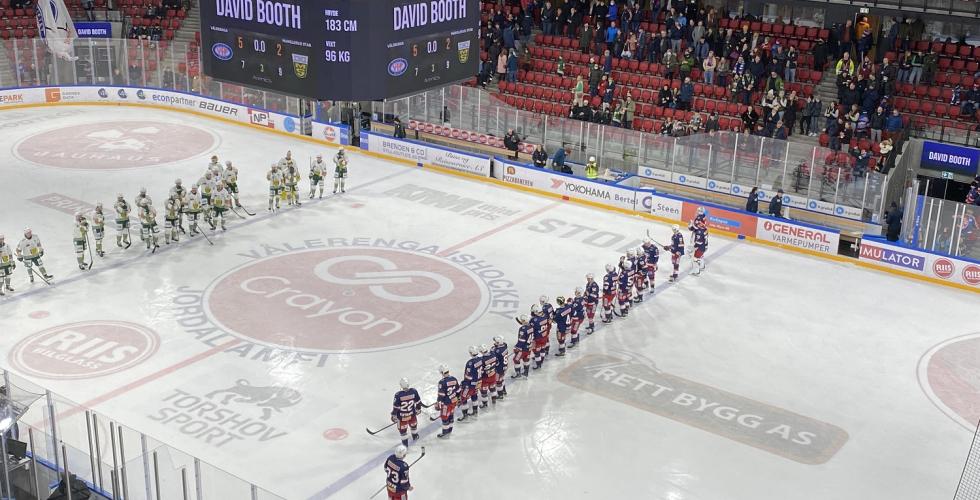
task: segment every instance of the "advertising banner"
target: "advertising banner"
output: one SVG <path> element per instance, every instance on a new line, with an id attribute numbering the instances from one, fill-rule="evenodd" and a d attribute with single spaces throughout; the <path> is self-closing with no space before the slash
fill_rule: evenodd
<path id="1" fill-rule="evenodd" d="M 362 132 L 361 141 L 361 148 L 370 151 L 410 161 L 419 166 L 432 165 L 468 173 L 489 177 L 491 161 L 490 157 L 477 154 L 460 152 L 409 140 L 396 139 L 386 135 L 366 132 Z"/>
<path id="2" fill-rule="evenodd" d="M 980 264 L 975 262 L 908 248 L 878 239 L 862 239 L 861 244 L 859 258 L 866 261 L 870 261 L 883 266 L 923 276 L 952 282 L 974 287 L 980 287 Z"/>
<path id="3" fill-rule="evenodd" d="M 763 218 L 758 218 L 756 238 L 764 241 L 768 241 L 831 255 L 837 255 L 840 237 L 839 232 L 829 230 L 782 220 Z"/>
<path id="4" fill-rule="evenodd" d="M 546 170 L 525 166 L 520 164 L 497 158 L 498 167 L 494 172 L 496 177 L 506 182 L 558 194 L 566 198 L 574 198 L 618 207 L 629 210 L 635 210 L 637 191 L 607 183 L 591 181 Z"/>
<path id="5" fill-rule="evenodd" d="M 112 24 L 109 22 L 86 22 L 78 21 L 74 23 L 79 38 L 112 38 Z"/>
<path id="6" fill-rule="evenodd" d="M 350 137 L 349 126 L 342 124 L 322 122 L 314 121 L 312 125 L 312 136 L 317 139 L 322 140 L 335 145 L 350 145 Z"/>

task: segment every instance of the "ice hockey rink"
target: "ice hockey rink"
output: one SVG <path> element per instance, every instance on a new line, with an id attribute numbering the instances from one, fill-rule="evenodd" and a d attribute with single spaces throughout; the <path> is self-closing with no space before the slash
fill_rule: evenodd
<path id="1" fill-rule="evenodd" d="M 366 499 L 384 484 L 382 461 L 399 442 L 394 428 L 371 437 L 364 429 L 385 426 L 400 376 L 409 378 L 427 403 L 433 402 L 440 362 L 460 377 L 468 348 L 502 334 L 511 346 L 516 338 L 515 318 L 542 296 L 568 295 L 650 232 L 658 241 L 668 240 L 669 225 L 386 161 L 353 151 L 348 193 L 309 201 L 306 168 L 310 156 L 336 152 L 312 143 L 185 114 L 143 109 L 79 106 L 1 111 L 0 230 L 15 247 L 27 225 L 42 239 L 54 284 L 29 283 L 23 264 L 13 274 L 16 292 L 0 299 L 0 341 L 5 369 L 284 498 Z M 655 295 L 587 338 L 564 358 L 550 358 L 526 380 L 508 381 L 508 397 L 473 423 L 457 423 L 450 440 L 436 439 L 437 423 L 423 417 L 424 437 L 410 448 L 409 461 L 425 446 L 427 456 L 411 470 L 415 499 L 951 499 L 980 413 L 980 342 L 977 295 L 713 235 L 705 274 L 690 277 L 687 258 L 679 282 L 668 285 L 669 260 L 662 257 Z M 139 246 L 117 249 L 112 225 L 107 223 L 106 254 L 84 273 L 76 265 L 71 235 L 73 210 L 103 202 L 111 220 L 111 204 L 120 191 L 130 203 L 143 185 L 159 209 L 176 177 L 188 184 L 200 178 L 212 153 L 240 168 L 241 201 L 255 217 L 228 217 L 228 230 L 167 245 L 152 254 Z M 304 172 L 301 206 L 268 213 L 265 171 L 290 149 Z M 72 429 L 84 426 L 83 413 L 65 411 L 61 438 L 80 448 Z M 117 356 L 105 356 L 104 340 L 129 348 Z"/>

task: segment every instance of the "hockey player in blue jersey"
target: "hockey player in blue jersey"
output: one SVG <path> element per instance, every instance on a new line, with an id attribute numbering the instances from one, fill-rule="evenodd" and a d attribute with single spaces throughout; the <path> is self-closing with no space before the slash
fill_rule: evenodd
<path id="1" fill-rule="evenodd" d="M 689 224 L 689 228 L 692 232 L 696 229 L 707 229 L 707 222 L 706 215 L 707 213 L 704 207 L 698 207 L 697 212 L 695 218 L 691 220 Z"/>
<path id="2" fill-rule="evenodd" d="M 496 404 L 497 396 L 497 358 L 495 353 L 492 353 L 488 345 L 482 344 L 480 348 L 480 354 L 483 360 L 483 371 L 480 386 L 480 393 L 481 407 L 486 408 L 489 403 Z"/>
<path id="3" fill-rule="evenodd" d="M 404 460 L 407 454 L 407 449 L 404 445 L 396 448 L 395 452 L 387 458 L 384 466 L 384 470 L 386 475 L 386 486 L 389 500 L 408 500 L 407 492 L 414 489 L 410 482 L 409 475 L 409 466 Z"/>
<path id="4" fill-rule="evenodd" d="M 644 239 L 643 248 L 646 254 L 646 267 L 644 270 L 647 276 L 647 286 L 651 293 L 653 293 L 655 286 L 655 277 L 658 267 L 658 263 L 660 255 L 660 249 L 649 239 Z"/>
<path id="5" fill-rule="evenodd" d="M 475 346 L 469 346 L 469 352 L 471 357 L 466 363 L 464 370 L 464 379 L 462 383 L 462 395 L 461 399 L 462 415 L 459 420 L 465 422 L 471 412 L 473 418 L 478 417 L 478 394 L 480 382 L 483 374 L 483 358 L 480 354 L 479 349 Z"/>
<path id="6" fill-rule="evenodd" d="M 571 337 L 569 349 L 575 348 L 579 341 L 579 329 L 585 318 L 585 299 L 582 288 L 575 288 L 574 297 L 571 301 L 572 310 L 571 325 L 570 329 Z"/>
<path id="7" fill-rule="evenodd" d="M 442 422 L 442 430 L 436 437 L 443 438 L 449 437 L 453 429 L 455 408 L 459 402 L 461 388 L 457 379 L 450 374 L 449 367 L 444 364 L 439 366 L 439 371 L 442 377 L 438 383 L 437 404 L 437 409 L 440 413 L 440 417 Z"/>
<path id="8" fill-rule="evenodd" d="M 565 355 L 565 345 L 571 322 L 572 310 L 572 306 L 570 302 L 566 303 L 564 296 L 558 296 L 556 299 L 557 307 L 554 313 L 555 322 L 557 327 L 558 351 L 555 355 L 560 357 Z"/>
<path id="9" fill-rule="evenodd" d="M 518 332 L 517 340 L 514 347 L 514 354 L 513 358 L 515 371 L 511 378 L 527 377 L 529 371 L 530 359 L 533 337 L 533 330 L 527 315 L 523 315 L 516 319 L 520 326 Z"/>
<path id="10" fill-rule="evenodd" d="M 638 303 L 642 302 L 644 292 L 647 286 L 646 263 L 646 254 L 642 248 L 637 248 L 634 252 L 634 285 L 635 295 L 634 302 Z"/>
<path id="11" fill-rule="evenodd" d="M 407 378 L 402 378 L 400 381 L 401 390 L 395 393 L 391 414 L 391 421 L 397 422 L 402 444 L 407 447 L 409 442 L 407 432 L 410 427 L 413 441 L 418 439 L 417 426 L 418 426 L 417 417 L 421 407 L 421 399 L 416 389 L 412 388 Z"/>
<path id="12" fill-rule="evenodd" d="M 620 311 L 620 316 L 625 317 L 628 315 L 631 303 L 631 293 L 634 279 L 633 276 L 633 269 L 631 261 L 627 257 L 621 264 L 621 269 L 618 278 L 618 300 Z"/>
<path id="13" fill-rule="evenodd" d="M 502 399 L 507 395 L 505 382 L 507 369 L 507 364 L 508 346 L 503 337 L 498 335 L 493 338 L 493 344 L 490 351 L 496 356 L 496 371 L 497 375 L 496 380 L 496 387 L 497 399 Z"/>
<path id="14" fill-rule="evenodd" d="M 708 226 L 703 226 L 699 227 L 691 223 L 691 237 L 694 248 L 694 271 L 692 274 L 699 277 L 704 270 L 704 255 L 708 250 Z"/>
<path id="15" fill-rule="evenodd" d="M 539 369 L 542 365 L 546 355 L 546 350 L 548 345 L 547 327 L 549 320 L 536 303 L 531 309 L 531 317 L 530 322 L 533 339 L 533 345 L 532 349 L 534 358 L 534 362 L 533 369 Z"/>
<path id="16" fill-rule="evenodd" d="M 588 321 L 587 334 L 593 334 L 595 327 L 594 319 L 595 315 L 595 311 L 600 299 L 600 286 L 595 282 L 593 273 L 590 273 L 586 275 L 587 282 L 585 288 L 585 310 Z"/>
<path id="17" fill-rule="evenodd" d="M 663 247 L 665 251 L 671 252 L 671 259 L 673 270 L 669 281 L 674 282 L 677 280 L 678 276 L 680 261 L 685 252 L 683 235 L 681 234 L 679 225 L 673 225 L 672 228 L 671 244 Z"/>
<path id="18" fill-rule="evenodd" d="M 616 296 L 618 276 L 616 269 L 611 263 L 606 266 L 606 273 L 603 279 L 603 286 L 602 290 L 603 296 L 603 323 L 608 323 L 612 322 L 613 302 Z"/>
<path id="19" fill-rule="evenodd" d="M 549 301 L 548 296 L 544 295 L 539 297 L 539 306 L 542 314 L 547 319 L 545 335 L 544 334 L 545 341 L 544 356 L 547 356 L 550 352 L 550 337 L 554 324 L 554 314 L 555 308 Z"/>

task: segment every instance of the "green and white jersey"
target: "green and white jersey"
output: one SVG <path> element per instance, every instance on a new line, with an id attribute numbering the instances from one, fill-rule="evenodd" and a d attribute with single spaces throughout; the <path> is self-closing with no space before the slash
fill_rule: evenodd
<path id="1" fill-rule="evenodd" d="M 283 157 L 278 163 L 281 170 L 284 170 L 290 168 L 295 168 L 295 160 L 291 158 L 287 158 Z"/>
<path id="2" fill-rule="evenodd" d="M 277 189 L 283 186 L 283 174 L 281 169 L 275 169 L 269 171 L 267 175 L 267 179 L 270 183 L 270 187 Z"/>
<path id="3" fill-rule="evenodd" d="M 169 220 L 175 220 L 179 218 L 181 204 L 179 200 L 175 198 L 168 198 L 166 202 L 164 207 L 165 211 L 165 218 Z"/>
<path id="4" fill-rule="evenodd" d="M 29 259 L 38 258 L 42 256 L 44 252 L 39 237 L 33 234 L 29 239 L 25 237 L 19 243 L 16 252 L 17 255 Z"/>
<path id="5" fill-rule="evenodd" d="M 184 212 L 189 213 L 198 213 L 202 212 L 203 202 L 200 192 L 187 192 L 183 200 L 182 205 Z"/>
<path id="6" fill-rule="evenodd" d="M 4 268 L 12 266 L 14 263 L 14 258 L 9 245 L 5 243 L 0 243 L 0 267 Z"/>
<path id="7" fill-rule="evenodd" d="M 327 164 L 321 160 L 317 160 L 312 163 L 310 173 L 311 178 L 314 177 L 321 178 L 325 176 L 327 171 Z"/>
<path id="8" fill-rule="evenodd" d="M 114 209 L 116 213 L 116 222 L 118 223 L 129 222 L 129 205 L 123 200 L 118 200 L 114 205 Z"/>
<path id="9" fill-rule="evenodd" d="M 140 210 L 139 214 L 139 218 L 141 223 L 144 227 L 150 227 L 156 225 L 156 211 L 151 205 L 148 209 Z"/>
<path id="10" fill-rule="evenodd" d="M 152 198 L 147 195 L 140 194 L 136 197 L 134 201 L 134 206 L 138 209 L 142 207 L 144 203 L 148 205 L 152 205 Z"/>
<path id="11" fill-rule="evenodd" d="M 208 164 L 207 168 L 212 174 L 216 174 L 220 175 L 222 170 L 222 166 L 219 161 L 212 161 Z"/>
<path id="12" fill-rule="evenodd" d="M 228 209 L 231 205 L 232 199 L 229 192 L 223 189 L 219 189 L 213 194 L 211 202 L 213 207 L 218 210 L 224 210 Z"/>
<path id="13" fill-rule="evenodd" d="M 342 156 L 338 154 L 334 159 L 335 167 L 335 177 L 346 177 L 348 170 L 348 160 L 346 156 Z"/>
<path id="14" fill-rule="evenodd" d="M 103 231 L 105 224 L 105 217 L 103 213 L 99 212 L 95 212 L 92 216 L 92 225 L 94 230 L 99 231 Z"/>
<path id="15" fill-rule="evenodd" d="M 209 179 L 207 176 L 201 178 L 198 183 L 199 190 L 203 198 L 209 198 L 213 193 L 216 187 L 216 182 L 213 177 Z"/>
<path id="16" fill-rule="evenodd" d="M 222 177 L 223 181 L 227 184 L 237 184 L 238 173 L 238 169 L 234 167 L 227 167 L 222 173 Z"/>
<path id="17" fill-rule="evenodd" d="M 83 219 L 82 221 L 76 221 L 73 232 L 73 237 L 74 241 L 80 242 L 85 241 L 88 233 L 89 227 L 88 222 Z"/>

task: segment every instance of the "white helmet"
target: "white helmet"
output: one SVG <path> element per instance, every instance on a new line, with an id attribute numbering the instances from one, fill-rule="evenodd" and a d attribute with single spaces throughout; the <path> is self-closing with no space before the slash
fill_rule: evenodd
<path id="1" fill-rule="evenodd" d="M 502 336 L 498 335 L 493 337 L 493 341 L 495 345 L 499 345 L 503 343 L 504 340 Z"/>
<path id="2" fill-rule="evenodd" d="M 103 204 L 100 200 L 100 202 L 97 202 L 95 208 L 97 211 L 103 209 Z"/>
<path id="3" fill-rule="evenodd" d="M 124 195 L 121 193 L 117 193 L 117 199 L 124 199 Z"/>
<path id="4" fill-rule="evenodd" d="M 486 354 L 489 352 L 489 348 L 487 344 L 482 344 L 480 347 L 480 351 L 482 354 Z"/>
<path id="5" fill-rule="evenodd" d="M 627 258 L 632 257 L 635 255 L 634 252 L 634 250 L 630 249 L 626 251 L 626 254 Z"/>
<path id="6" fill-rule="evenodd" d="M 593 156 L 590 156 L 589 161 L 591 162 L 595 162 L 596 160 L 597 159 Z"/>
<path id="7" fill-rule="evenodd" d="M 450 370 L 449 369 L 448 365 L 444 364 L 440 364 L 439 367 L 439 373 L 443 375 L 448 375 Z"/>
<path id="8" fill-rule="evenodd" d="M 536 315 L 540 313 L 540 309 L 537 304 L 532 304 L 531 308 L 530 309 L 532 315 Z"/>
<path id="9" fill-rule="evenodd" d="M 650 238 L 646 238 L 643 240 L 643 244 L 646 245 L 652 244 L 652 240 Z"/>
<path id="10" fill-rule="evenodd" d="M 469 349 L 469 353 L 471 356 L 475 356 L 479 353 L 479 349 L 475 346 L 470 345 L 468 351 Z"/>
<path id="11" fill-rule="evenodd" d="M 594 276 L 593 273 L 590 273 L 586 274 L 586 278 L 589 282 L 590 281 L 594 280 Z"/>
<path id="12" fill-rule="evenodd" d="M 317 154 L 316 157 L 318 159 L 322 159 L 322 154 Z"/>
<path id="13" fill-rule="evenodd" d="M 28 236 L 32 233 L 32 229 L 29 227 L 25 227 L 24 231 L 24 235 L 27 236 Z"/>
<path id="14" fill-rule="evenodd" d="M 635 255 L 640 256 L 644 255 L 645 252 L 644 251 L 643 247 L 637 247 L 635 250 Z"/>
<path id="15" fill-rule="evenodd" d="M 407 447 L 403 445 L 399 445 L 396 449 L 394 454 L 398 459 L 402 459 L 406 456 L 408 451 Z"/>
<path id="16" fill-rule="evenodd" d="M 527 323 L 529 320 L 528 316 L 526 315 L 522 315 L 517 318 L 517 319 L 519 323 L 523 325 Z"/>
<path id="17" fill-rule="evenodd" d="M 182 180 L 181 178 L 177 178 L 175 181 L 175 184 L 179 186 L 180 185 L 182 184 Z"/>
<path id="18" fill-rule="evenodd" d="M 406 390 L 410 387 L 410 383 L 408 378 L 406 377 L 402 377 L 399 382 L 401 388 Z"/>
<path id="19" fill-rule="evenodd" d="M 139 191 L 139 192 L 141 195 L 145 195 L 147 190 L 146 189 L 145 187 L 141 187 Z"/>
<path id="20" fill-rule="evenodd" d="M 549 299 L 548 296 L 544 295 L 542 295 L 539 297 L 539 301 L 542 305 L 547 303 Z"/>
<path id="21" fill-rule="evenodd" d="M 583 289 L 580 287 L 576 287 L 576 288 L 574 291 L 576 297 L 578 297 L 582 295 L 583 293 Z"/>
<path id="22" fill-rule="evenodd" d="M 226 166 L 227 167 L 231 167 L 233 166 L 231 161 L 230 160 L 225 162 Z"/>
<path id="23" fill-rule="evenodd" d="M 705 211 L 704 207 L 698 207 L 697 212 L 698 215 L 702 215 L 706 212 Z"/>
<path id="24" fill-rule="evenodd" d="M 338 150 L 339 153 L 344 153 L 345 151 L 345 150 L 344 146 L 340 146 Z"/>
<path id="25" fill-rule="evenodd" d="M 671 230 L 672 228 L 672 232 L 677 233 L 681 230 L 680 229 L 679 225 L 675 224 L 673 224 Z"/>
<path id="26" fill-rule="evenodd" d="M 611 272 L 614 271 L 615 267 L 613 264 L 607 264 L 605 268 L 607 272 Z"/>

